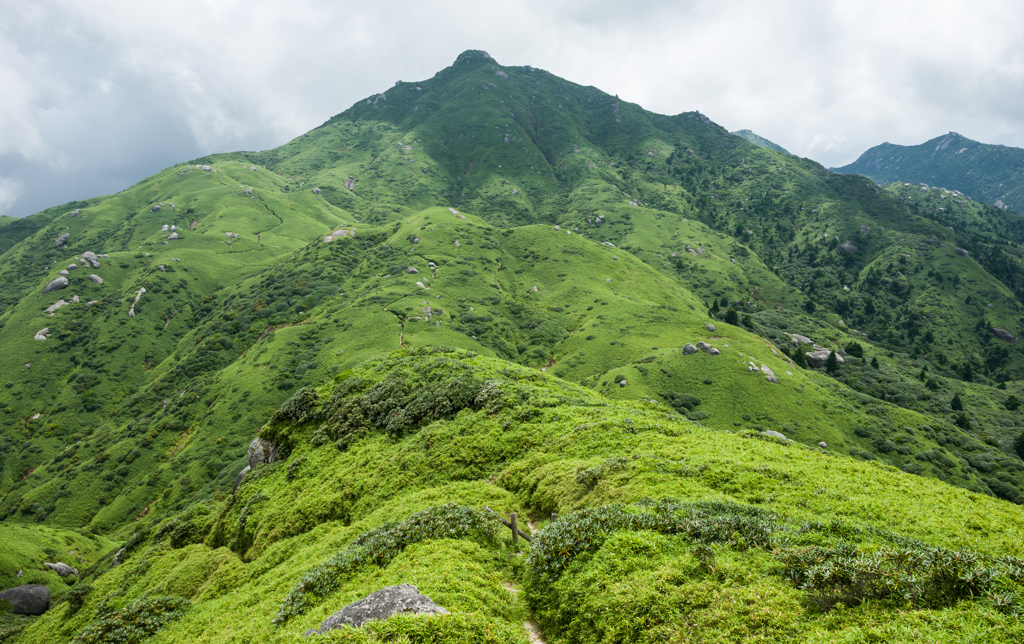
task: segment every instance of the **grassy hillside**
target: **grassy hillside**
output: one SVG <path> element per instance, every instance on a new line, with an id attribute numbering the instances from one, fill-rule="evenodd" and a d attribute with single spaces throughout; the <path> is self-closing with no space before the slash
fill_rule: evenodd
<path id="1" fill-rule="evenodd" d="M 748 129 L 737 130 L 731 133 L 738 136 L 759 147 L 790 154 L 786 149 L 759 135 Z"/>
<path id="2" fill-rule="evenodd" d="M 378 359 L 297 393 L 261 432 L 290 454 L 284 461 L 257 469 L 232 496 L 206 501 L 167 521 L 144 521 L 130 530 L 125 564 L 93 570 L 75 601 L 61 604 L 21 632 L 18 642 L 39 642 L 93 637 L 146 616 L 159 626 L 152 642 L 291 641 L 341 606 L 386 584 L 411 583 L 454 614 L 425 620 L 393 620 L 362 631 L 339 631 L 326 641 L 471 641 L 527 641 L 521 622 L 533 610 L 549 641 L 644 641 L 693 637 L 698 630 L 706 641 L 845 641 L 868 638 L 944 641 L 1015 641 L 1022 634 L 1018 613 L 1022 563 L 1013 557 L 1022 536 L 1016 506 L 905 473 L 748 432 L 737 435 L 688 422 L 662 403 L 613 401 L 557 378 L 471 353 L 421 348 Z M 520 542 L 521 557 L 484 506 L 536 518 L 531 545 Z M 852 587 L 830 572 L 872 566 L 878 581 Z"/>
<path id="3" fill-rule="evenodd" d="M 622 624 L 599 636 L 565 610 L 604 573 L 583 560 L 560 582 L 536 563 L 511 565 L 479 506 L 543 515 L 667 497 L 763 506 L 776 514 L 724 506 L 638 505 L 578 520 L 629 528 L 610 542 L 658 555 L 636 563 L 636 584 L 659 583 L 665 570 L 718 565 L 693 543 L 704 541 L 735 570 L 765 571 L 742 581 L 751 597 L 786 597 L 809 612 L 784 627 L 769 619 L 764 631 L 709 612 L 699 618 L 750 637 L 852 638 L 881 613 L 814 617 L 814 605 L 859 604 L 835 588 L 811 599 L 770 572 L 795 563 L 785 547 L 853 542 L 865 552 L 928 545 L 1008 555 L 1014 507 L 991 498 L 1024 503 L 1020 402 L 1024 395 L 1022 231 L 1015 215 L 946 191 L 833 174 L 809 160 L 753 145 L 695 112 L 667 117 L 533 68 L 502 66 L 482 52 L 468 51 L 436 76 L 370 97 L 279 149 L 209 156 L 174 166 L 116 195 L 58 206 L 26 219 L 0 257 L 0 419 L 0 517 L 4 526 L 125 544 L 137 562 L 87 574 L 62 624 L 40 619 L 26 642 L 74 637 L 96 619 L 191 615 L 156 638 L 201 632 L 210 642 L 225 638 L 226 607 L 255 606 L 272 617 L 301 576 L 365 532 L 450 502 L 477 508 L 433 510 L 412 522 L 470 522 L 472 533 L 429 532 L 454 543 L 414 543 L 385 568 L 368 568 L 337 585 L 350 600 L 382 581 L 414 577 L 467 615 L 428 623 L 459 637 L 521 638 L 524 613 L 532 609 L 555 639 L 622 641 L 639 637 Z M 943 612 L 965 638 L 982 622 L 1017 632 L 997 600 L 961 607 L 945 591 L 914 608 Z M 660 526 L 669 514 L 686 524 L 706 514 L 770 526 L 751 551 L 747 537 L 685 537 Z M 326 401 L 336 383 L 340 396 L 358 396 L 365 422 L 285 422 L 295 401 Z M 248 444 L 261 429 L 281 447 L 288 463 L 259 470 L 230 496 Z M 999 516 L 975 532 L 954 523 L 974 505 Z M 1001 581 L 983 591 L 1017 593 L 1008 563 L 984 559 Z M 623 614 L 623 586 L 595 599 L 594 612 Z M 293 631 L 257 621 L 246 636 L 287 639 Z M 916 501 L 890 515 L 867 502 L 871 497 Z M 846 358 L 843 365 L 812 366 L 807 355 L 819 349 Z M 401 427 L 384 420 L 385 400 L 402 401 Z M 817 515 L 843 521 L 839 528 L 799 527 Z M 806 490 L 788 498 L 781 483 L 809 476 Z M 653 621 L 678 624 L 682 608 L 674 604 Z M 904 610 L 887 595 L 879 608 L 889 620 Z M 711 575 L 701 594 L 740 578 Z M 436 442 L 418 430 L 435 419 L 441 424 Z M 466 377 L 432 384 L 434 368 Z M 516 598 L 499 588 L 502 580 L 523 584 Z M 763 442 L 770 429 L 798 442 Z M 913 610 L 904 628 L 924 628 Z M 753 468 L 794 467 L 754 476 Z M 61 277 L 66 288 L 41 292 Z M 831 497 L 816 490 L 853 489 Z"/>
<path id="4" fill-rule="evenodd" d="M 903 182 L 920 183 L 959 191 L 974 200 L 1017 212 L 1024 208 L 1024 175 L 1020 168 L 1024 158 L 1024 150 L 1000 145 L 978 143 L 953 131 L 916 146 L 904 146 L 887 143 L 869 149 L 853 163 L 833 170 L 837 172 L 862 174 L 880 183 Z"/>

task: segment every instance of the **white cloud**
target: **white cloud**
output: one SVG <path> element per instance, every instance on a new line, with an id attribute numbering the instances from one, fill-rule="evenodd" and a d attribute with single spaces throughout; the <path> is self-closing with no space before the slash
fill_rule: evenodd
<path id="1" fill-rule="evenodd" d="M 18 180 L 0 176 L 0 215 L 5 214 L 14 204 L 21 195 L 23 188 L 23 184 Z"/>
<path id="2" fill-rule="evenodd" d="M 485 48 L 502 64 L 532 64 L 581 84 L 592 85 L 663 114 L 698 109 L 730 129 L 749 128 L 795 152 L 832 166 L 847 163 L 868 147 L 884 141 L 915 144 L 953 129 L 980 140 L 1024 147 L 1024 56 L 1018 44 L 1024 23 L 1024 7 L 1016 0 L 862 0 L 855 2 L 808 0 L 652 0 L 631 5 L 605 0 L 509 0 L 500 4 L 447 0 L 344 2 L 321 0 L 179 0 L 173 3 L 143 3 L 126 0 L 40 0 L 19 4 L 0 2 L 0 171 L 23 180 L 33 205 L 42 204 L 41 175 L 79 191 L 66 199 L 108 191 L 118 186 L 94 185 L 96 163 L 110 164 L 109 176 L 129 183 L 155 168 L 211 151 L 270 148 L 301 134 L 362 98 L 391 86 L 395 80 L 423 80 L 448 65 L 465 49 Z M 18 168 L 12 158 L 30 161 Z"/>

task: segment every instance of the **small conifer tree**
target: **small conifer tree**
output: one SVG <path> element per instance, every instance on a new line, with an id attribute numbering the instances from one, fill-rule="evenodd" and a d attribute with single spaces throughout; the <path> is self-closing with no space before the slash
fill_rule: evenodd
<path id="1" fill-rule="evenodd" d="M 954 396 L 950 403 L 950 408 L 955 411 L 963 411 L 963 404 L 958 392 Z"/>
<path id="2" fill-rule="evenodd" d="M 826 362 L 826 371 L 831 374 L 836 372 L 839 367 L 838 358 L 833 350 L 829 355 Z"/>

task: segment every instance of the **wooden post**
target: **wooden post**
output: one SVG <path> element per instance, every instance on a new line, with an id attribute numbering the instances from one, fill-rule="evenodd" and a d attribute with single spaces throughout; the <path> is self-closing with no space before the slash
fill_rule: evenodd
<path id="1" fill-rule="evenodd" d="M 514 512 L 510 514 L 510 525 L 512 533 L 512 537 L 513 545 L 517 545 L 518 541 L 519 533 L 517 525 L 517 516 Z"/>

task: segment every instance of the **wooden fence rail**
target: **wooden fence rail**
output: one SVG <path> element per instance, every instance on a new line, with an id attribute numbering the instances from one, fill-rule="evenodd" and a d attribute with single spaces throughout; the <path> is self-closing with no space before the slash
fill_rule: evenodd
<path id="1" fill-rule="evenodd" d="M 530 537 L 518 529 L 518 518 L 516 513 L 510 513 L 508 521 L 501 515 L 487 506 L 483 506 L 483 508 L 497 517 L 502 524 L 511 529 L 513 544 L 517 544 L 519 538 L 523 538 L 527 542 L 531 541 Z M 557 513 L 551 513 L 551 521 L 554 522 L 558 517 Z"/>

